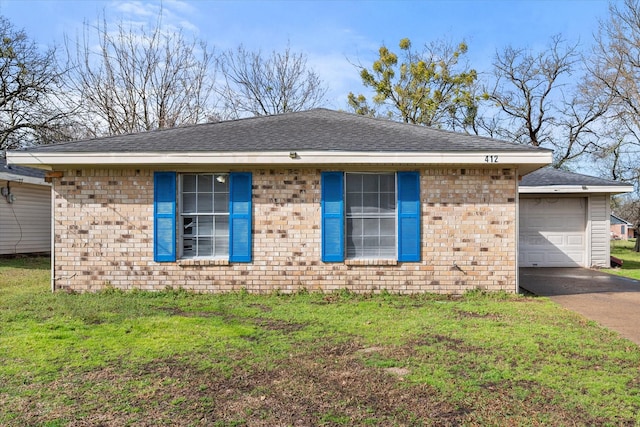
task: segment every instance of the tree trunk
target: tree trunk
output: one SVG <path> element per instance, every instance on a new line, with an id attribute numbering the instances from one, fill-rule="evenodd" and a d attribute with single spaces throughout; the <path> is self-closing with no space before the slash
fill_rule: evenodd
<path id="1" fill-rule="evenodd" d="M 636 238 L 634 249 L 635 252 L 640 252 L 640 234 L 638 234 Z M 637 230 L 640 230 L 640 226 L 639 227 L 638 225 Z"/>

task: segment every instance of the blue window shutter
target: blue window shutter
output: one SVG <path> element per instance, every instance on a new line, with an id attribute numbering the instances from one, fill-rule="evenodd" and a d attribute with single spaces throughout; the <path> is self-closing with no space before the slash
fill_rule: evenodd
<path id="1" fill-rule="evenodd" d="M 344 262 L 344 188 L 343 184 L 344 176 L 343 172 L 323 172 L 321 175 L 321 214 L 322 220 L 321 226 L 322 262 Z"/>
<path id="2" fill-rule="evenodd" d="M 176 172 L 154 172 L 154 261 L 159 262 L 172 262 L 176 260 Z"/>
<path id="3" fill-rule="evenodd" d="M 397 172 L 398 200 L 398 261 L 416 262 L 421 260 L 420 229 L 420 176 L 418 172 Z"/>
<path id="4" fill-rule="evenodd" d="M 252 262 L 252 174 L 246 172 L 229 174 L 230 184 L 230 200 L 229 213 L 230 217 L 229 236 L 229 260 L 232 262 Z"/>

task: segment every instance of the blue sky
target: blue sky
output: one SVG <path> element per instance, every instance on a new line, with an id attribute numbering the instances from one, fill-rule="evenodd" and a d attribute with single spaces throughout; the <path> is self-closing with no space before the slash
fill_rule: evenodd
<path id="1" fill-rule="evenodd" d="M 358 72 L 352 63 L 371 64 L 379 47 L 383 43 L 395 49 L 400 38 L 409 37 L 416 46 L 442 38 L 457 43 L 465 39 L 469 47 L 468 58 L 471 66 L 479 71 L 490 71 L 490 63 L 496 51 L 507 45 L 542 49 L 553 35 L 560 33 L 568 40 L 580 43 L 587 50 L 600 20 L 607 17 L 608 2 L 603 0 L 540 0 L 534 1 L 480 0 L 380 1 L 256 1 L 164 0 L 162 4 L 166 23 L 192 33 L 219 51 L 236 47 L 241 43 L 250 49 L 281 50 L 289 43 L 294 51 L 307 53 L 309 63 L 329 86 L 329 108 L 346 108 L 346 97 L 349 91 L 362 92 Z M 108 21 L 124 21 L 143 22 L 156 15 L 161 3 L 154 0 L 135 1 L 87 0 L 0 0 L 0 13 L 40 44 L 62 46 L 65 34 L 73 39 L 81 29 L 84 21 L 91 22 L 104 12 Z"/>

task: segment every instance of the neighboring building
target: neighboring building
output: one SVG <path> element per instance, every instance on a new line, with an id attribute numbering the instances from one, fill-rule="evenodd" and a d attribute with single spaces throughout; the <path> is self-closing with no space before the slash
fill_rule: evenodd
<path id="1" fill-rule="evenodd" d="M 51 252 L 51 185 L 44 181 L 45 171 L 26 167 L 7 165 L 4 153 L 0 153 L 0 255 L 12 255 L 28 253 Z"/>
<path id="2" fill-rule="evenodd" d="M 610 233 L 611 239 L 618 240 L 626 240 L 636 237 L 636 231 L 633 225 L 627 221 L 611 213 L 610 218 Z"/>
<path id="3" fill-rule="evenodd" d="M 519 248 L 519 266 L 524 267 L 608 267 L 610 262 L 610 195 L 633 191 L 633 186 L 617 182 L 550 168 L 542 168 L 524 177 L 520 183 Z"/>
<path id="4" fill-rule="evenodd" d="M 254 118 L 37 147 L 9 153 L 10 163 L 49 169 L 54 192 L 54 289 L 68 288 L 80 291 L 95 291 L 108 285 L 123 289 L 163 289 L 169 285 L 202 292 L 220 292 L 244 289 L 253 292 L 348 289 L 357 292 L 373 291 L 459 293 L 476 289 L 518 291 L 518 182 L 521 177 L 551 162 L 551 151 L 497 140 L 320 109 L 303 112 Z"/>

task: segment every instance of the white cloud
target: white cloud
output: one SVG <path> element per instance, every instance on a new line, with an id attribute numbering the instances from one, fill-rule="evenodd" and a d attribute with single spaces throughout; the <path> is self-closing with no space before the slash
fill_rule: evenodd
<path id="1" fill-rule="evenodd" d="M 147 18 L 156 16 L 161 6 L 157 3 L 144 3 L 140 1 L 115 1 L 111 3 L 113 10 L 117 11 L 124 14 L 128 15 L 129 18 L 133 18 L 135 17 L 140 18 L 142 17 Z"/>
<path id="2" fill-rule="evenodd" d="M 118 1 L 111 2 L 108 9 L 116 12 L 121 16 L 114 16 L 106 12 L 108 21 L 121 19 L 124 23 L 137 26 L 144 25 L 154 26 L 161 15 L 162 28 L 166 31 L 176 31 L 183 30 L 188 33 L 198 34 L 199 30 L 198 26 L 191 22 L 189 17 L 197 11 L 190 3 L 179 0 L 149 1 Z"/>
<path id="3" fill-rule="evenodd" d="M 347 57 L 342 53 L 333 52 L 325 54 L 309 54 L 307 65 L 316 72 L 327 85 L 329 90 L 327 94 L 328 102 L 327 108 L 338 109 L 347 109 L 347 97 L 349 92 L 358 92 L 361 87 L 360 79 L 357 68 L 352 65 Z"/>

